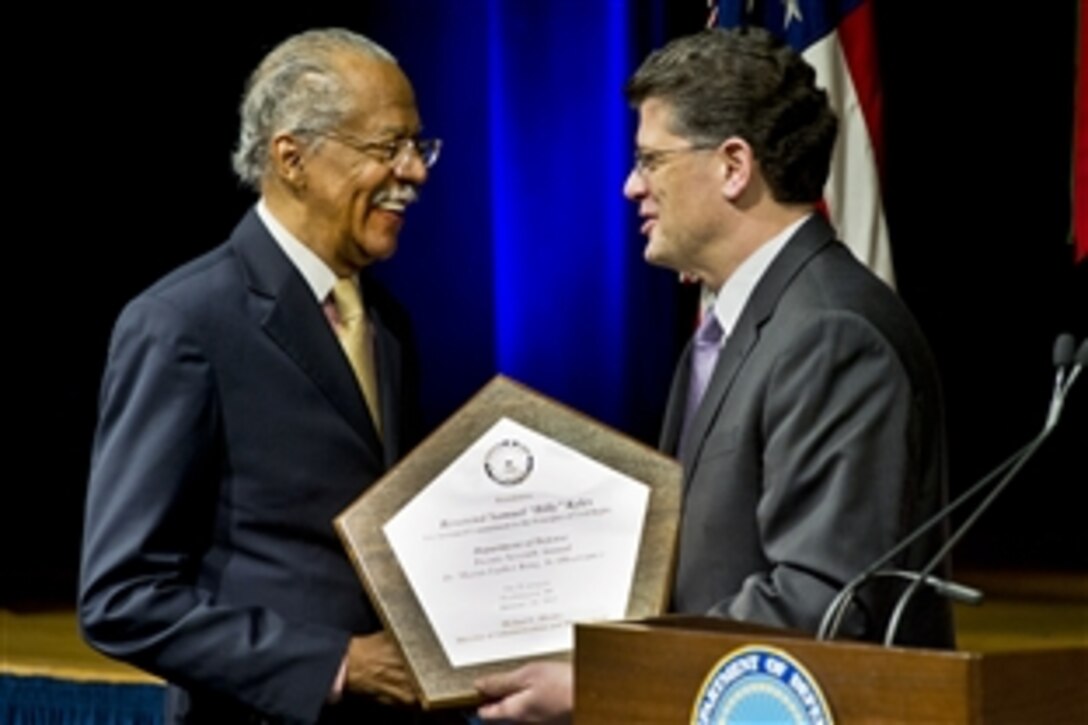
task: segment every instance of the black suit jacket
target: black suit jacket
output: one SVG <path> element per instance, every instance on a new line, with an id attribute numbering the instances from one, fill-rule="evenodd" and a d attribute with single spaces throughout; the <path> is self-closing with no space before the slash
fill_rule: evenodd
<path id="1" fill-rule="evenodd" d="M 677 450 L 688 379 L 690 344 L 680 362 L 670 395 L 661 441 L 662 450 L 677 454 L 685 473 L 685 494 L 673 608 L 684 613 L 707 613 L 814 632 L 829 601 L 841 587 L 937 510 L 946 497 L 946 456 L 943 405 L 936 365 L 917 325 L 897 295 L 856 260 L 822 217 L 812 216 L 788 241 L 756 286 L 723 349 L 683 447 Z M 903 622 L 901 642 L 932 646 L 952 645 L 951 617 L 947 604 L 921 591 Z M 878 640 L 899 587 L 880 581 L 862 591 L 861 607 L 846 623 L 846 635 Z M 894 566 L 918 570 L 944 540 L 939 529 L 913 547 Z"/>
<path id="2" fill-rule="evenodd" d="M 368 312 L 377 331 L 376 350 L 385 438 L 378 438 L 350 366 L 309 287 L 251 210 L 223 245 L 168 275 L 126 305 L 115 326 L 103 381 L 87 499 L 78 611 L 85 636 L 96 649 L 145 669 L 182 688 L 178 713 L 192 709 L 192 720 L 262 718 L 312 722 L 319 717 L 351 635 L 375 632 L 381 626 L 334 530 L 333 518 L 381 475 L 414 441 L 409 412 L 414 408 L 413 359 L 405 316 L 381 288 L 363 279 Z"/>

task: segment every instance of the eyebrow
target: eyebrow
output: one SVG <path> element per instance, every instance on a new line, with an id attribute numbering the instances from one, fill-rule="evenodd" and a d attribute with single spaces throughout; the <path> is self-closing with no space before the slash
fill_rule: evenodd
<path id="1" fill-rule="evenodd" d="M 376 136 L 379 138 L 388 136 L 392 140 L 400 139 L 410 137 L 414 138 L 420 136 L 422 132 L 422 125 L 414 128 L 406 125 L 389 125 L 376 130 Z"/>

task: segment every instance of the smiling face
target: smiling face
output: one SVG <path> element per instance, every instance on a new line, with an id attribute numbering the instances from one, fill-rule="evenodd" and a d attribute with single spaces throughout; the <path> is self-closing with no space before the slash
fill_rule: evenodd
<path id="1" fill-rule="evenodd" d="M 665 101 L 650 97 L 639 105 L 639 125 L 636 137 L 637 156 L 643 159 L 629 174 L 624 187 L 625 196 L 637 204 L 642 223 L 641 232 L 648 237 L 643 257 L 652 264 L 667 267 L 686 275 L 698 277 L 711 241 L 719 234 L 721 221 L 720 168 L 713 148 L 693 147 L 692 141 L 672 132 L 673 111 Z"/>
<path id="2" fill-rule="evenodd" d="M 418 137 L 421 125 L 412 87 L 397 64 L 356 52 L 343 50 L 334 63 L 351 99 L 353 109 L 336 129 L 303 142 L 287 133 L 274 143 L 291 190 L 292 203 L 282 222 L 304 243 L 312 249 L 340 276 L 354 273 L 375 261 L 386 259 L 395 252 L 407 205 L 415 200 L 418 188 L 427 180 L 427 166 L 409 144 L 391 159 L 376 146 Z"/>

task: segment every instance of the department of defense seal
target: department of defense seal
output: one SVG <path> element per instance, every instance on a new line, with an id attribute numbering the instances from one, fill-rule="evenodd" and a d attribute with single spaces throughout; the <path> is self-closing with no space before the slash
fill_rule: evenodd
<path id="1" fill-rule="evenodd" d="M 490 478 L 501 485 L 510 486 L 520 483 L 526 479 L 532 471 L 534 460 L 529 448 L 519 441 L 511 439 L 505 439 L 494 445 L 486 454 L 484 458 L 484 469 Z"/>
<path id="2" fill-rule="evenodd" d="M 731 723 L 792 723 L 798 725 L 832 725 L 833 720 L 820 686 L 803 666 L 784 651 L 764 646 L 746 646 L 730 652 L 713 667 L 699 691 L 694 704 L 690 721 L 692 725 L 725 725 Z"/>

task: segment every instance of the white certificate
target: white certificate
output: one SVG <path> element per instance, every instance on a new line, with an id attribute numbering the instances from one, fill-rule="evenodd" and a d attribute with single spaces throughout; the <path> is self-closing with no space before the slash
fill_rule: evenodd
<path id="1" fill-rule="evenodd" d="M 629 599 L 650 495 L 650 487 L 517 422 L 503 416 L 384 525 L 383 532 L 453 667 L 570 650 L 574 623 L 624 618 Z"/>

